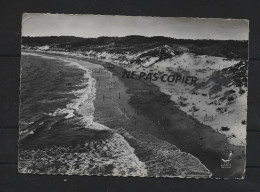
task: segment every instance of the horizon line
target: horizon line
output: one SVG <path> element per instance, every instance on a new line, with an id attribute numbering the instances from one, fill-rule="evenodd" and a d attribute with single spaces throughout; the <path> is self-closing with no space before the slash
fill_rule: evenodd
<path id="1" fill-rule="evenodd" d="M 71 37 L 87 39 L 95 39 L 103 37 L 112 38 L 121 38 L 134 36 L 150 38 L 155 37 L 161 37 L 173 39 L 178 40 L 206 40 L 223 41 L 249 41 L 249 39 L 240 40 L 238 39 L 239 40 L 233 39 L 189 39 L 183 38 L 181 39 L 173 37 L 163 36 L 151 36 L 135 35 L 119 36 L 106 36 L 90 37 L 75 36 L 71 35 L 59 35 L 61 36 L 55 35 L 38 36 L 22 36 L 24 35 L 20 36 L 23 38 L 24 37 L 30 38 L 45 37 Z"/>

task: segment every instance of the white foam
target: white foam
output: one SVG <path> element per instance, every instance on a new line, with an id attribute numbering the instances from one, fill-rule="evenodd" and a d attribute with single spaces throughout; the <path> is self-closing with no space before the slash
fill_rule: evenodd
<path id="1" fill-rule="evenodd" d="M 144 163 L 141 162 L 135 154 L 134 150 L 124 138 L 123 136 L 113 132 L 113 134 L 101 140 L 94 140 L 86 142 L 84 146 L 79 146 L 71 148 L 69 147 L 56 147 L 32 150 L 24 150 L 20 152 L 19 163 L 18 167 L 20 172 L 25 173 L 65 174 L 74 175 L 72 174 L 81 175 L 100 175 L 127 176 L 147 176 L 147 171 Z M 98 123 L 94 123 L 93 126 L 97 130 L 112 130 Z"/>
<path id="2" fill-rule="evenodd" d="M 59 115 L 68 114 L 63 118 L 67 119 L 75 117 L 76 115 L 75 113 L 82 115 L 84 121 L 86 125 L 86 127 L 88 127 L 93 123 L 94 105 L 93 101 L 95 100 L 95 94 L 96 90 L 95 85 L 96 82 L 94 78 L 93 79 L 91 75 L 92 71 L 88 69 L 81 65 L 76 62 L 68 60 L 65 59 L 60 57 L 48 56 L 40 54 L 32 53 L 24 53 L 22 54 L 37 56 L 48 59 L 52 59 L 59 60 L 64 62 L 68 65 L 75 66 L 80 69 L 85 71 L 84 76 L 85 81 L 83 83 L 85 87 L 85 88 L 75 91 L 71 92 L 78 98 L 72 100 L 71 103 L 67 104 L 65 108 L 59 108 L 55 111 L 53 113 L 49 113 L 46 115 L 55 116 Z"/>

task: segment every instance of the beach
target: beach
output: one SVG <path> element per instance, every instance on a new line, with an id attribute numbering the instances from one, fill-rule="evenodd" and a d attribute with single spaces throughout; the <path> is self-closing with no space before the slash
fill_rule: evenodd
<path id="1" fill-rule="evenodd" d="M 154 143 L 153 148 L 160 150 L 164 150 L 167 155 L 171 151 L 170 156 L 167 156 L 168 161 L 175 161 L 174 156 L 183 155 L 185 154 L 177 152 L 177 148 L 184 152 L 190 154 L 199 159 L 200 162 L 208 168 L 215 178 L 241 178 L 244 169 L 245 153 L 244 147 L 240 146 L 231 145 L 226 137 L 208 126 L 204 125 L 178 108 L 173 101 L 171 101 L 169 96 L 161 92 L 158 86 L 149 81 L 129 79 L 122 78 L 124 69 L 108 63 L 90 59 L 59 55 L 67 60 L 74 61 L 91 70 L 96 69 L 92 72 L 92 76 L 96 81 L 96 96 L 94 102 L 95 111 L 94 114 L 94 121 L 108 127 L 123 136 L 134 149 L 137 156 L 141 161 L 147 161 L 145 153 L 147 153 L 147 146 L 153 141 Z M 231 168 L 221 168 L 221 159 L 227 159 L 229 151 L 233 151 L 232 164 Z M 151 157 L 158 155 L 149 147 Z M 167 166 L 166 162 L 161 162 L 159 166 Z M 151 164 L 150 173 L 155 165 Z M 44 53 L 48 56 L 52 53 Z M 149 143 L 146 139 L 149 138 Z"/>

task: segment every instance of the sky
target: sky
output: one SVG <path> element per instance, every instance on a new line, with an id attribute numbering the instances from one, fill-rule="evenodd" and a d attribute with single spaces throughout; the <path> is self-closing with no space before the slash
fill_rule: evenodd
<path id="1" fill-rule="evenodd" d="M 24 13 L 22 20 L 22 36 L 72 36 L 89 38 L 93 38 L 101 36 L 119 36 L 119 37 L 131 35 L 154 36 L 164 36 L 179 39 L 207 39 L 230 40 L 248 40 L 249 32 L 249 22 L 246 20 L 218 19 L 185 18 L 171 17 L 155 17 L 133 16 L 84 15 L 53 14 L 46 14 Z"/>

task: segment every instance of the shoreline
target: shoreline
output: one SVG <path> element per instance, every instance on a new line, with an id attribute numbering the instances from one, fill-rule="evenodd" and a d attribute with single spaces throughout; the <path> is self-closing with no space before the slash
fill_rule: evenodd
<path id="1" fill-rule="evenodd" d="M 89 62 L 103 66 L 121 81 L 123 82 L 126 88 L 126 92 L 130 95 L 129 102 L 132 111 L 137 111 L 136 120 L 138 129 L 144 132 L 148 132 L 159 139 L 166 141 L 176 146 L 182 151 L 188 152 L 198 158 L 213 174 L 213 178 L 242 178 L 243 175 L 239 174 L 244 172 L 244 163 L 244 156 L 240 154 L 244 147 L 242 146 L 236 146 L 229 144 L 227 138 L 223 135 L 215 131 L 210 127 L 202 124 L 176 107 L 174 102 L 170 100 L 170 96 L 165 94 L 160 91 L 160 88 L 150 82 L 130 79 L 122 79 L 123 69 L 112 64 L 96 60 L 84 58 L 77 58 L 60 54 L 59 56 L 71 58 Z M 226 159 L 230 150 L 234 150 L 232 164 L 232 168 L 228 169 L 222 169 L 220 165 L 221 163 L 221 158 Z M 158 122 L 164 118 L 163 125 L 158 126 Z M 127 125 L 129 129 L 134 129 L 132 125 Z M 122 112 L 123 110 L 122 105 L 119 105 Z M 223 150 L 216 151 L 217 148 L 221 148 Z M 148 124 L 150 128 L 146 128 Z"/>

